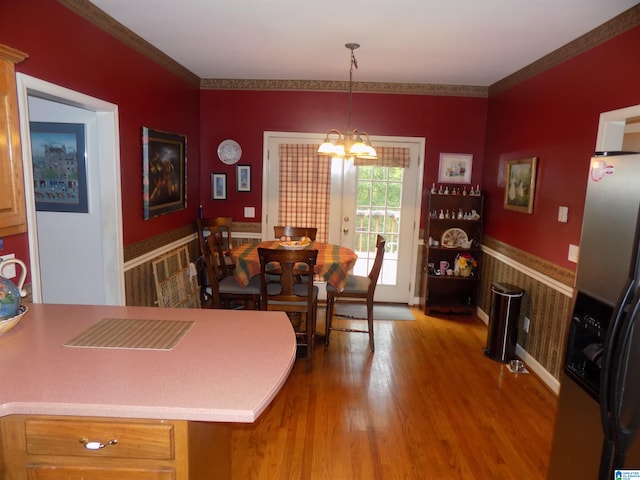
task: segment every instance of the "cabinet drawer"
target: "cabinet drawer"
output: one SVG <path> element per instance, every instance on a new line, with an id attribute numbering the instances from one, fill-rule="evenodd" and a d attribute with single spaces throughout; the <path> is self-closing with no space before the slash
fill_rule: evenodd
<path id="1" fill-rule="evenodd" d="M 175 480 L 175 472 L 171 469 L 152 469 L 116 468 L 74 467 L 51 465 L 27 465 L 27 480 L 109 480 L 113 479 L 124 480 Z"/>
<path id="2" fill-rule="evenodd" d="M 29 455 L 52 455 L 106 457 L 138 459 L 157 459 L 170 460 L 174 458 L 174 426 L 169 423 L 133 421 L 121 422 L 114 422 L 94 420 L 36 419 L 26 419 L 25 424 L 26 450 Z M 97 442 L 88 446 L 96 447 L 103 444 L 102 448 L 92 449 L 86 447 L 86 442 Z"/>

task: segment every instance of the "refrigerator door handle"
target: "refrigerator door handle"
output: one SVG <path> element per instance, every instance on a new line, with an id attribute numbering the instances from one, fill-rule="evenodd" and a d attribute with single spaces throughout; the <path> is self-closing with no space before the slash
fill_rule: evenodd
<path id="1" fill-rule="evenodd" d="M 600 375 L 599 400 L 602 426 L 605 440 L 612 440 L 611 420 L 610 415 L 611 410 L 610 406 L 611 382 L 612 382 L 611 375 L 614 357 L 614 349 L 618 343 L 619 333 L 624 318 L 627 305 L 637 305 L 640 300 L 640 290 L 636 291 L 636 282 L 632 279 L 628 279 L 624 292 L 613 314 L 605 342 L 602 364 Z"/>
<path id="2" fill-rule="evenodd" d="M 619 332 L 620 341 L 616 343 L 616 351 L 614 355 L 611 391 L 611 422 L 614 450 L 613 469 L 623 468 L 625 455 L 640 420 L 640 412 L 634 401 L 628 407 L 632 409 L 630 415 L 625 415 L 627 424 L 623 426 L 623 403 L 626 390 L 626 384 L 633 338 L 633 332 L 636 322 L 640 316 L 640 301 L 637 301 L 623 322 Z"/>
<path id="3" fill-rule="evenodd" d="M 598 480 L 609 480 L 612 471 L 611 467 L 614 461 L 615 447 L 611 412 L 612 398 L 612 369 L 615 357 L 614 350 L 618 344 L 619 334 L 625 315 L 626 307 L 630 304 L 636 306 L 640 303 L 640 291 L 636 292 L 636 280 L 628 279 L 624 292 L 612 316 L 610 327 L 606 337 L 600 377 L 599 400 L 601 422 L 603 433 L 603 443 L 601 453 L 600 468 L 598 476 Z"/>

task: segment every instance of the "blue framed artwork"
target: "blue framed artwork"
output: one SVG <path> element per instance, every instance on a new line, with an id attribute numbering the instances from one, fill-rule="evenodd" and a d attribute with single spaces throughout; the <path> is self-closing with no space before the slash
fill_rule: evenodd
<path id="1" fill-rule="evenodd" d="M 85 130 L 84 124 L 41 122 L 30 122 L 30 135 L 35 202 L 36 211 L 88 213 Z"/>
<path id="2" fill-rule="evenodd" d="M 142 132 L 143 167 L 143 200 L 144 220 L 186 208 L 186 136 L 143 127 Z"/>

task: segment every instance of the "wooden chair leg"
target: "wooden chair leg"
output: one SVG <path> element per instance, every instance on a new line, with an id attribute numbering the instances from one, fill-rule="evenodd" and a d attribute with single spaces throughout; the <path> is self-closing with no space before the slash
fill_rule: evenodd
<path id="1" fill-rule="evenodd" d="M 306 362 L 307 368 L 307 373 L 311 373 L 313 359 L 314 347 L 314 337 L 313 333 L 315 321 L 314 318 L 315 316 L 313 312 L 307 313 L 306 317 L 306 331 L 307 353 L 307 357 Z"/>
<path id="2" fill-rule="evenodd" d="M 375 351 L 374 337 L 373 318 L 373 302 L 367 302 L 367 319 L 368 325 L 369 341 L 371 352 Z"/>
<path id="3" fill-rule="evenodd" d="M 334 303 L 335 299 L 333 293 L 327 292 L 327 300 L 325 320 L 325 349 L 327 349 L 329 345 L 333 314 Z"/>

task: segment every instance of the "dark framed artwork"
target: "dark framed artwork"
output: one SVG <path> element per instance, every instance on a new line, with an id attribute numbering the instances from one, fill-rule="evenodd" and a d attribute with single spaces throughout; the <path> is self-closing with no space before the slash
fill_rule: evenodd
<path id="1" fill-rule="evenodd" d="M 236 170 L 236 192 L 251 192 L 251 165 L 237 165 Z"/>
<path id="2" fill-rule="evenodd" d="M 42 122 L 30 122 L 30 136 L 35 202 L 36 211 L 88 213 L 88 200 L 86 166 L 85 124 Z"/>
<path id="3" fill-rule="evenodd" d="M 172 133 L 165 132 L 143 127 L 142 132 L 143 167 L 143 207 L 145 220 L 186 208 L 186 136 Z"/>
<path id="4" fill-rule="evenodd" d="M 227 200 L 227 184 L 226 173 L 211 173 L 211 196 L 212 200 Z"/>
<path id="5" fill-rule="evenodd" d="M 504 208 L 515 211 L 532 214 L 533 208 L 536 179 L 537 156 L 519 160 L 511 160 L 506 162 Z"/>

